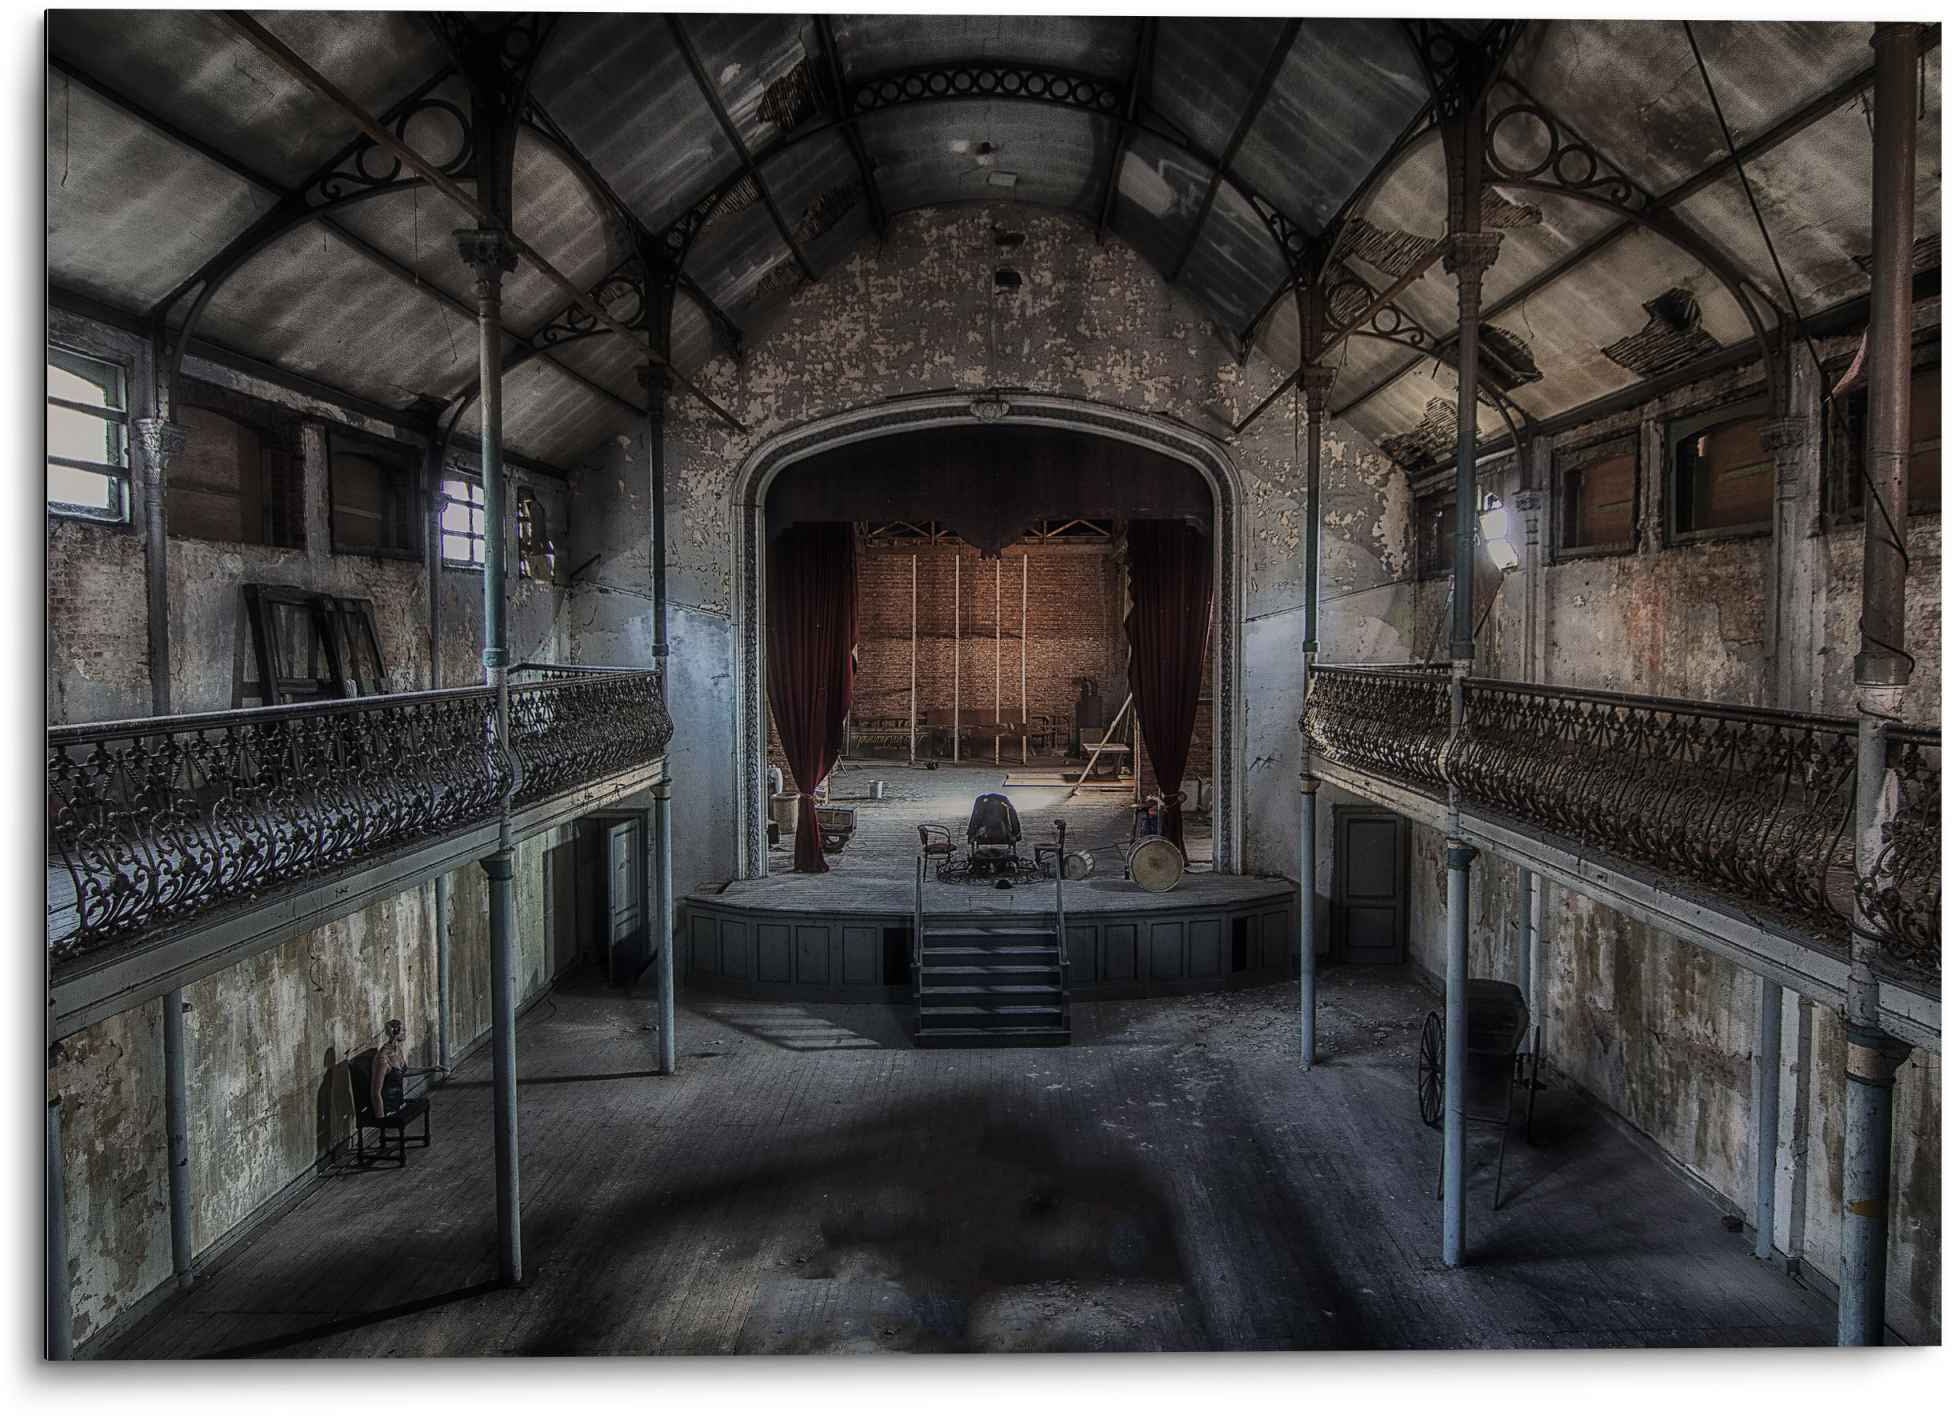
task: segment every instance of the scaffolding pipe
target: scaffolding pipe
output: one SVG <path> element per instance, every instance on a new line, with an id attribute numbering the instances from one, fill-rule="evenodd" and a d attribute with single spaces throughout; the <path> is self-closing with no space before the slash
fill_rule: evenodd
<path id="1" fill-rule="evenodd" d="M 1001 727 L 1004 721 L 1001 715 L 1000 678 L 1001 656 L 1001 573 L 1002 561 L 999 554 L 996 564 L 993 654 L 993 687 L 994 721 L 992 726 L 993 764 L 1000 766 Z"/>
<path id="2" fill-rule="evenodd" d="M 916 759 L 917 731 L 917 649 L 918 627 L 918 556 L 911 553 L 911 617 L 909 729 L 908 760 L 911 767 Z"/>
<path id="3" fill-rule="evenodd" d="M 174 1279 L 179 1287 L 188 1287 L 193 1279 L 192 1183 L 188 1131 L 188 1094 L 184 1018 L 187 1007 L 181 988 L 168 991 L 162 1000 L 170 1238 Z"/>
<path id="4" fill-rule="evenodd" d="M 1443 1165 L 1443 1252 L 1445 1265 L 1459 1268 L 1465 1261 L 1466 1240 L 1465 1173 L 1465 1128 L 1468 1013 L 1466 1003 L 1468 967 L 1468 924 L 1470 869 L 1477 850 L 1454 838 L 1447 845 L 1447 905 L 1445 965 L 1445 1021 Z"/>
<path id="5" fill-rule="evenodd" d="M 1027 680 L 1028 606 L 1028 554 L 1021 558 L 1022 575 L 1020 615 L 1020 727 L 1023 731 L 1020 737 L 1020 760 L 1023 765 L 1028 764 L 1027 737 L 1028 713 Z"/>
<path id="6" fill-rule="evenodd" d="M 1301 1069 L 1312 1069 L 1316 1055 L 1318 941 L 1317 932 L 1318 865 L 1317 860 L 1317 814 L 1319 807 L 1319 780 L 1313 772 L 1308 737 L 1303 731 L 1300 744 L 1301 804 L 1297 960 L 1299 983 Z M 1307 411 L 1305 540 L 1304 545 L 1304 635 L 1302 647 L 1301 695 L 1305 710 L 1319 644 L 1319 555 L 1321 512 L 1320 473 L 1321 432 L 1334 371 L 1312 364 L 1303 367 L 1301 380 Z M 1319 299 L 1312 295 L 1304 307 L 1309 319 L 1311 344 L 1320 339 Z"/>

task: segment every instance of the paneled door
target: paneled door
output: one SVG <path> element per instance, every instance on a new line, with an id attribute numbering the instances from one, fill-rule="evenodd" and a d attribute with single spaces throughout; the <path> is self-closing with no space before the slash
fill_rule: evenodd
<path id="1" fill-rule="evenodd" d="M 1402 963 L 1405 958 L 1408 916 L 1408 820 L 1393 813 L 1370 807 L 1338 805 L 1334 809 L 1335 848 L 1331 930 L 1331 958 L 1347 963 Z"/>

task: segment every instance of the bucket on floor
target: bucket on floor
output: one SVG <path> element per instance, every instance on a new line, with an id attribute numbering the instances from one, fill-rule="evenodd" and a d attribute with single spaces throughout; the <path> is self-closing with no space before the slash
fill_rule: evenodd
<path id="1" fill-rule="evenodd" d="M 872 801 L 883 801 L 886 797 L 887 784 L 885 780 L 872 780 L 867 783 L 867 798 Z"/>

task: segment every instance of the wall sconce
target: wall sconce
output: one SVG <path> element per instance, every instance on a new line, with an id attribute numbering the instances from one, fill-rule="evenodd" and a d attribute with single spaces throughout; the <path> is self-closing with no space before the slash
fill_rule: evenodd
<path id="1" fill-rule="evenodd" d="M 1518 567 L 1520 560 L 1515 536 L 1516 522 L 1511 512 L 1496 495 L 1487 494 L 1480 516 L 1480 541 L 1496 568 L 1502 573 L 1508 573 Z"/>

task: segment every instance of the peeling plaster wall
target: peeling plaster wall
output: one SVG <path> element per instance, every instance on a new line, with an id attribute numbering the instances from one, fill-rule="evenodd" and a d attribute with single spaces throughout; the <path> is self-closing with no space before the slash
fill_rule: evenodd
<path id="1" fill-rule="evenodd" d="M 863 245 L 749 329 L 743 363 L 721 357 L 694 375 L 700 386 L 747 424 L 741 435 L 682 392 L 672 393 L 667 437 L 669 581 L 674 623 L 674 836 L 683 879 L 723 879 L 734 873 L 736 854 L 726 802 L 733 800 L 733 626 L 700 634 L 704 618 L 734 613 L 732 484 L 744 460 L 769 437 L 814 419 L 904 394 L 1011 386 L 1094 400 L 1176 420 L 1219 439 L 1287 375 L 1257 351 L 1240 365 L 1223 333 L 1124 243 L 1096 244 L 1087 225 L 1058 213 L 993 204 L 899 214 L 884 246 Z M 1243 482 L 1244 581 L 1253 681 L 1245 686 L 1247 761 L 1291 758 L 1300 670 L 1302 470 L 1292 408 L 1285 397 L 1229 448 Z M 1400 475 L 1358 434 L 1338 423 L 1324 430 L 1323 657 L 1353 657 L 1376 650 L 1396 656 L 1409 627 L 1407 493 Z M 580 536 L 570 563 L 600 557 L 578 580 L 569 614 L 578 654 L 594 662 L 649 638 L 637 625 L 648 589 L 648 486 L 641 443 L 606 447 L 577 471 Z M 1281 795 L 1249 785 L 1244 868 L 1291 872 Z M 682 663 L 675 624 L 688 615 L 693 646 L 715 656 L 703 663 Z M 991 271 L 1006 263 L 1024 276 L 1020 290 L 995 292 Z M 706 752 L 701 776 L 680 781 L 681 753 Z M 994 245 L 993 226 L 1022 232 L 1023 243 L 1006 252 Z M 714 691 L 687 702 L 681 675 L 690 673 Z M 1255 769 L 1249 783 L 1293 779 Z M 702 835 L 712 842 L 704 852 L 687 842 Z"/>
<path id="2" fill-rule="evenodd" d="M 387 1018 L 405 1020 L 412 1066 L 436 1061 L 438 1016 L 433 884 L 395 896 L 202 980 L 186 990 L 194 1245 L 199 1254 L 311 1173 L 323 1151 L 349 1133 L 344 1103 L 332 1101 L 331 1067 L 378 1041 Z M 167 549 L 172 706 L 179 713 L 230 708 L 240 639 L 241 583 L 256 580 L 372 599 L 390 692 L 430 687 L 426 574 L 423 562 L 331 553 L 326 443 L 329 422 L 412 443 L 415 434 L 192 358 L 191 376 L 278 405 L 302 417 L 305 547 L 283 548 L 170 536 Z M 102 1021 L 65 1042 L 49 1074 L 50 1094 L 61 1095 L 75 1341 L 84 1343 L 171 1276 L 160 1002 Z M 48 722 L 96 721 L 150 714 L 142 476 L 137 468 L 128 527 L 48 518 Z M 573 839 L 566 827 L 518 847 L 519 996 L 534 997 L 575 954 Z M 463 1048 L 488 1033 L 488 959 L 485 877 L 471 866 L 451 876 L 455 1048 Z M 481 573 L 442 570 L 442 682 L 450 687 L 480 682 Z M 567 658 L 561 587 L 518 578 L 512 581 L 508 636 L 514 660 Z M 122 331 L 56 310 L 49 321 L 60 342 L 126 363 L 136 415 L 146 412 L 147 345 Z M 512 467 L 512 481 L 536 492 L 561 553 L 570 535 L 568 487 Z M 459 452 L 448 463 L 474 471 L 473 454 Z"/>
<path id="3" fill-rule="evenodd" d="M 1748 365 L 1535 443 L 1528 482 L 1548 491 L 1537 572 L 1541 579 L 1536 678 L 1553 684 L 1850 715 L 1862 571 L 1862 520 L 1833 515 L 1820 405 L 1815 384 L 1799 372 L 1791 394 L 1812 435 L 1783 486 L 1785 540 L 1767 532 L 1662 546 L 1666 421 L 1756 396 L 1762 372 Z M 1626 1119 L 1741 1212 L 1753 1218 L 1752 1073 L 1757 997 L 1754 975 L 1557 886 L 1544 884 L 1543 987 L 1534 989 L 1551 1063 Z M 1939 1199 L 1941 1059 L 1919 1052 L 1900 1071 L 1893 1103 L 1897 1153 L 1889 1290 L 1893 1321 L 1910 1337 L 1936 1339 L 1941 1325 Z M 1807 1197 L 1801 1231 L 1792 1233 L 1797 1006 L 1786 999 L 1776 1244 L 1834 1282 L 1840 1272 L 1844 1034 L 1835 1014 L 1815 1009 L 1809 1091 Z M 1637 436 L 1640 450 L 1639 545 L 1625 554 L 1550 560 L 1554 452 L 1624 435 Z M 1937 724 L 1940 705 L 1940 518 L 1911 519 L 1906 642 L 1919 661 L 1905 706 L 1908 721 Z M 1473 871 L 1470 974 L 1517 981 L 1517 868 L 1482 855 Z M 1441 978 L 1446 904 L 1441 832 L 1412 829 L 1411 955 L 1418 964 Z M 1526 677 L 1522 578 L 1497 595 L 1480 636 L 1474 673 L 1505 678 Z M 1415 587 L 1416 648 L 1445 657 L 1446 583 L 1426 580 Z M 1527 473 L 1509 454 L 1480 467 L 1480 485 L 1511 503 Z M 1854 336 L 1816 344 L 1832 380 L 1857 347 Z M 1915 312 L 1921 331 L 1938 326 L 1935 300 Z"/>

